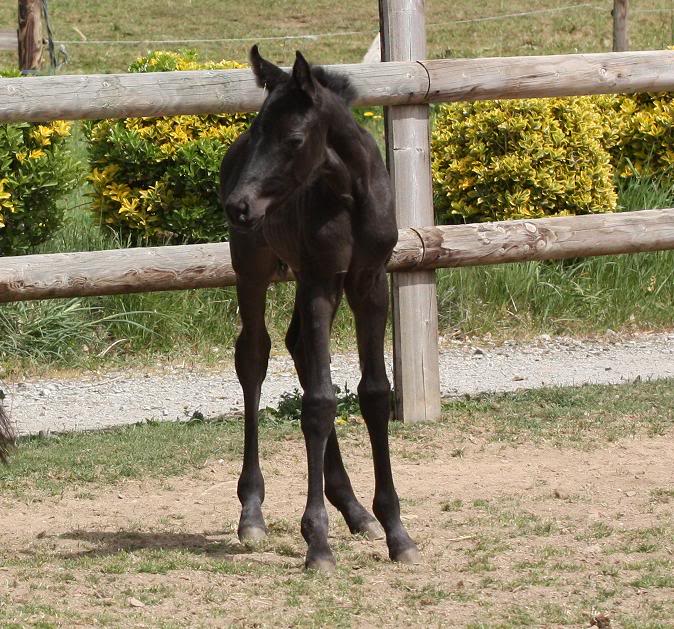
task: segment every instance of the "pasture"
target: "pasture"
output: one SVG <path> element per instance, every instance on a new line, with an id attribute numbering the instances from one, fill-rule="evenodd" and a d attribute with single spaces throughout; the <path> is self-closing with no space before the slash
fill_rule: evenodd
<path id="1" fill-rule="evenodd" d="M 349 0 L 339 3 L 322 0 L 307 3 L 300 0 L 256 0 L 222 3 L 215 0 L 149 0 L 140 5 L 132 0 L 118 0 L 114 3 L 93 3 L 86 0 L 60 0 L 49 3 L 56 40 L 66 41 L 70 58 L 67 73 L 124 72 L 131 61 L 151 49 L 195 48 L 205 58 L 247 61 L 249 47 L 258 40 L 249 38 L 325 35 L 300 39 L 273 39 L 260 42 L 264 53 L 276 62 L 291 63 L 298 47 L 315 63 L 352 63 L 360 61 L 378 30 L 377 2 L 370 0 Z M 429 57 L 500 56 L 610 51 L 612 42 L 611 0 L 592 2 L 553 0 L 487 0 L 477 3 L 466 0 L 428 0 L 426 4 Z M 671 5 L 664 0 L 641 0 L 632 7 L 630 22 L 631 49 L 663 49 L 672 43 Z M 0 7 L 0 24 L 10 28 L 16 22 L 16 7 L 9 2 Z M 524 13 L 533 15 L 491 21 L 480 18 Z M 14 65 L 14 55 L 0 52 L 0 65 Z M 588 6 L 571 10 L 549 11 L 576 4 Z M 150 45 L 141 40 L 166 40 L 166 45 Z M 139 43 L 86 43 L 97 42 L 128 41 Z M 185 44 L 169 40 L 191 40 Z"/>
<path id="2" fill-rule="evenodd" d="M 445 403 L 442 421 L 429 425 L 391 427 L 393 456 L 405 523 L 422 550 L 423 562 L 413 567 L 389 563 L 383 542 L 354 538 L 331 510 L 331 542 L 339 564 L 333 577 L 302 572 L 304 549 L 297 524 L 304 500 L 304 450 L 297 422 L 267 419 L 261 431 L 264 466 L 268 481 L 266 506 L 270 535 L 262 542 L 241 545 L 236 540 L 236 487 L 242 444 L 240 418 L 165 424 L 143 424 L 107 432 L 22 439 L 13 466 L 0 470 L 0 521 L 4 525 L 0 562 L 0 623 L 7 626 L 344 626 L 571 626 L 668 627 L 674 618 L 672 565 L 672 451 L 672 381 L 663 381 L 467 398 Z M 359 499 L 371 503 L 370 454 L 361 420 L 357 417 L 337 422 L 344 453 Z M 328 49 L 315 50 L 316 61 L 348 60 L 353 51 L 343 46 L 344 59 Z M 118 69 L 112 54 L 97 58 L 98 69 Z M 273 15 L 282 3 L 265 3 L 256 17 Z M 355 12 L 348 19 L 349 27 L 371 21 Z M 287 32 L 292 24 L 278 20 L 273 24 Z M 497 54 L 507 54 L 505 41 L 503 32 Z M 489 54 L 473 42 L 474 54 Z M 658 277 L 646 287 L 667 282 Z M 449 56 L 450 48 L 434 52 Z"/>
<path id="3" fill-rule="evenodd" d="M 304 449 L 298 424 L 268 420 L 261 429 L 263 467 L 268 479 L 266 509 L 271 536 L 257 546 L 241 546 L 236 539 L 238 504 L 235 493 L 243 441 L 238 418 L 183 424 L 146 424 L 107 432 L 22 440 L 13 466 L 0 471 L 0 520 L 3 524 L 3 547 L 0 556 L 0 625 L 5 626 L 261 626 L 468 626 L 472 627 L 589 626 L 591 619 L 608 615 L 613 627 L 670 627 L 674 616 L 672 547 L 674 383 L 665 381 L 610 387 L 591 386 L 462 399 L 445 404 L 442 422 L 431 425 L 397 425 L 391 430 L 394 471 L 402 500 L 404 520 L 422 552 L 423 564 L 412 567 L 389 563 L 384 542 L 353 538 L 335 511 L 330 510 L 331 542 L 339 564 L 332 577 L 303 573 L 304 544 L 298 530 L 304 499 Z M 373 482 L 365 427 L 353 418 L 337 427 L 356 492 L 368 505 Z"/>

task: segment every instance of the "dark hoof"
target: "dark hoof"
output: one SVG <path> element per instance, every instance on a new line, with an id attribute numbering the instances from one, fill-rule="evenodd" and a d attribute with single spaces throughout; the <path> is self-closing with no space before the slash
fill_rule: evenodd
<path id="1" fill-rule="evenodd" d="M 354 534 L 359 534 L 363 536 L 368 540 L 379 540 L 385 538 L 385 533 L 383 527 L 375 520 L 370 521 L 372 522 L 368 522 L 363 525 L 357 530 L 353 531 Z"/>
<path id="2" fill-rule="evenodd" d="M 336 563 L 335 559 L 330 550 L 312 556 L 311 551 L 307 556 L 305 563 L 305 570 L 314 571 L 326 574 L 330 574 L 335 571 Z"/>
<path id="3" fill-rule="evenodd" d="M 248 526 L 239 528 L 238 532 L 238 536 L 241 543 L 253 543 L 258 542 L 266 538 L 267 532 L 265 528 L 254 526 Z"/>
<path id="4" fill-rule="evenodd" d="M 411 546 L 395 553 L 391 552 L 389 557 L 394 561 L 405 564 L 414 565 L 421 563 L 421 556 L 416 546 Z"/>

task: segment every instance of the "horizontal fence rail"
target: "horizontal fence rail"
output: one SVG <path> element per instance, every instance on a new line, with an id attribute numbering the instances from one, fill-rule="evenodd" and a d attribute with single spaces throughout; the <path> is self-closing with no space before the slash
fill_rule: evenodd
<path id="1" fill-rule="evenodd" d="M 590 215 L 449 226 L 423 227 L 400 229 L 398 241 L 387 270 L 398 272 L 535 260 L 544 260 L 674 249 L 674 208 L 623 213 Z M 0 302 L 7 302 L 71 297 L 230 286 L 236 283 L 228 243 L 156 247 L 73 253 L 46 254 L 0 258 Z M 288 272 L 280 271 L 276 281 L 292 279 Z"/>
<path id="2" fill-rule="evenodd" d="M 639 52 L 438 60 L 326 66 L 350 76 L 358 92 L 357 105 L 394 105 L 439 102 L 655 91 L 674 91 L 674 51 L 643 51 Z M 0 122 L 37 121 L 60 119 L 92 119 L 258 111 L 264 97 L 264 91 L 257 87 L 250 70 L 203 71 L 96 75 L 67 75 L 0 79 Z"/>

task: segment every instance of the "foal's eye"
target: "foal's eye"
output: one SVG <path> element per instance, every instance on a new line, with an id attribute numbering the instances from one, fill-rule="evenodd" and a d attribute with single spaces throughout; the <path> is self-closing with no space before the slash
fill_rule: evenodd
<path id="1" fill-rule="evenodd" d="M 295 150 L 301 147 L 304 141 L 303 136 L 291 136 L 286 139 L 285 145 L 286 144 L 288 148 Z"/>

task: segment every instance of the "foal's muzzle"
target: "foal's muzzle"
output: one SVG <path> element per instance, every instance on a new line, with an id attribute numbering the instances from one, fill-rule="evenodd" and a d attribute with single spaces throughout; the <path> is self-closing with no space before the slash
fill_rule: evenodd
<path id="1" fill-rule="evenodd" d="M 266 200 L 246 197 L 239 197 L 231 198 L 225 204 L 225 210 L 231 222 L 236 226 L 244 228 L 251 228 L 258 224 L 265 215 L 266 210 L 269 204 Z"/>
<path id="2" fill-rule="evenodd" d="M 234 201 L 228 201 L 225 206 L 225 209 L 231 221 L 238 226 L 247 226 L 253 222 L 250 210 L 250 205 L 248 201 L 244 199 Z"/>

